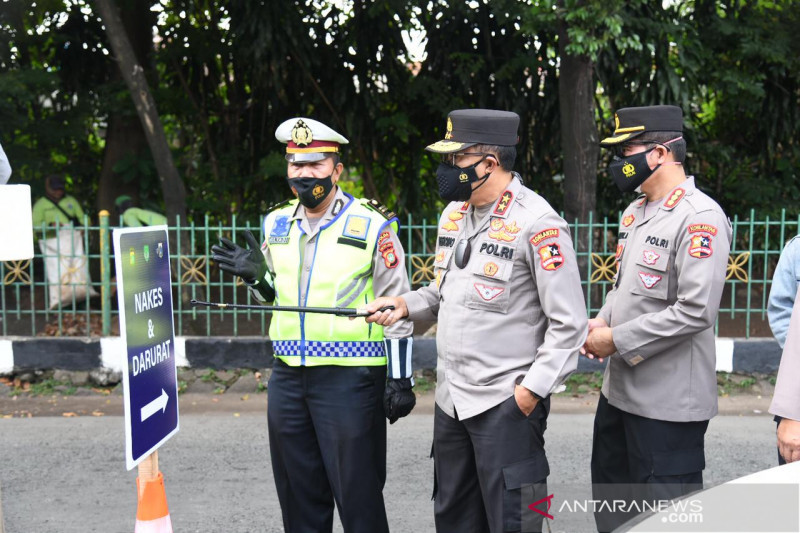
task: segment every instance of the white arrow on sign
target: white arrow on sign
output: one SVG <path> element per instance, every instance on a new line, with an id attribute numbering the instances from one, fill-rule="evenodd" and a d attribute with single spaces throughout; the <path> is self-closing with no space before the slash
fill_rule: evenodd
<path id="1" fill-rule="evenodd" d="M 161 395 L 141 408 L 141 421 L 144 421 L 160 410 L 165 412 L 169 397 L 163 388 L 162 389 Z"/>

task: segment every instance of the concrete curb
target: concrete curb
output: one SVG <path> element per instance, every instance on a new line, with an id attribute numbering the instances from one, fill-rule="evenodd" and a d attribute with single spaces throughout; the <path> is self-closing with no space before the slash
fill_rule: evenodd
<path id="1" fill-rule="evenodd" d="M 120 337 L 82 339 L 77 338 L 7 337 L 0 340 L 0 374 L 7 374 L 24 370 L 53 369 L 88 371 L 101 367 L 119 371 L 123 369 L 125 348 Z M 273 359 L 271 345 L 266 337 L 176 337 L 174 351 L 178 367 L 205 368 L 224 370 L 243 368 L 256 369 L 271 368 Z M 753 339 L 718 338 L 716 342 L 718 372 L 764 373 L 777 372 L 782 351 L 774 339 L 759 338 Z M 415 369 L 435 369 L 437 359 L 435 338 L 415 337 L 413 358 Z M 582 357 L 579 361 L 578 372 L 602 371 L 605 365 Z"/>

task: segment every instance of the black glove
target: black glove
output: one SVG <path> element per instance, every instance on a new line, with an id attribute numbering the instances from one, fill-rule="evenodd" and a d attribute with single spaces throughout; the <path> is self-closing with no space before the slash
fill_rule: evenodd
<path id="1" fill-rule="evenodd" d="M 406 416 L 412 411 L 416 403 L 416 398 L 412 388 L 413 386 L 410 378 L 394 379 L 387 379 L 384 397 L 384 412 L 391 425 L 399 419 Z"/>
<path id="2" fill-rule="evenodd" d="M 248 230 L 244 234 L 250 249 L 246 249 L 223 237 L 220 237 L 220 245 L 215 245 L 211 247 L 212 254 L 211 259 L 218 264 L 221 270 L 240 277 L 247 283 L 251 284 L 263 281 L 267 268 L 266 261 L 253 234 Z"/>

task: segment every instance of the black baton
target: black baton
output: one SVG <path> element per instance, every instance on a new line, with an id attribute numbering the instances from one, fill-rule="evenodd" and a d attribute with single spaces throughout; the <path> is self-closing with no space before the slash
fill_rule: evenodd
<path id="1" fill-rule="evenodd" d="M 343 317 L 366 317 L 372 314 L 367 311 L 365 307 L 355 308 L 329 307 L 278 306 L 241 304 L 233 304 L 217 302 L 208 302 L 191 299 L 190 304 L 194 307 L 199 306 L 212 307 L 223 309 L 236 309 L 272 312 L 278 311 L 304 313 L 331 314 Z M 395 306 L 386 306 L 379 309 L 378 312 L 382 312 L 386 310 L 394 310 Z"/>

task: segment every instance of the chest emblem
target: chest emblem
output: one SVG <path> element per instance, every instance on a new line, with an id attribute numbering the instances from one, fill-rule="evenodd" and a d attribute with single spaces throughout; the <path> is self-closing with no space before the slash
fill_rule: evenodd
<path id="1" fill-rule="evenodd" d="M 358 215 L 348 215 L 346 223 L 343 232 L 343 236 L 346 237 L 359 240 L 366 240 L 368 230 L 370 223 L 370 218 Z"/>
<path id="2" fill-rule="evenodd" d="M 464 218 L 464 214 L 455 210 L 448 215 L 448 221 L 444 223 L 440 228 L 446 231 L 459 231 L 459 226 L 456 222 Z"/>
<path id="3" fill-rule="evenodd" d="M 691 237 L 690 247 L 688 252 L 691 257 L 700 258 L 706 258 L 711 256 L 713 252 L 712 245 L 712 235 L 700 233 Z"/>
<path id="4" fill-rule="evenodd" d="M 646 264 L 651 265 L 655 265 L 658 260 L 661 256 L 661 255 L 651 250 L 644 250 L 643 253 L 643 259 Z"/>
<path id="5" fill-rule="evenodd" d="M 493 262 L 488 262 L 484 265 L 483 270 L 484 274 L 489 277 L 494 277 L 497 273 L 499 269 L 498 265 Z"/>
<path id="6" fill-rule="evenodd" d="M 502 287 L 493 287 L 489 286 L 479 283 L 475 283 L 474 286 L 479 295 L 483 300 L 487 301 L 491 301 L 502 293 L 505 289 Z"/>
<path id="7" fill-rule="evenodd" d="M 490 230 L 488 233 L 489 238 L 490 238 L 504 242 L 511 242 L 515 240 L 521 229 L 514 221 L 507 224 L 501 219 L 494 217 L 490 223 Z"/>
<path id="8" fill-rule="evenodd" d="M 564 258 L 561 252 L 559 243 L 553 243 L 541 246 L 538 251 L 541 261 L 542 268 L 548 271 L 554 271 L 564 265 Z"/>
<path id="9" fill-rule="evenodd" d="M 622 225 L 625 227 L 629 227 L 635 220 L 635 218 L 633 214 L 628 214 L 630 215 L 625 216 L 622 221 Z"/>
<path id="10" fill-rule="evenodd" d="M 639 276 L 643 284 L 647 289 L 651 289 L 659 283 L 662 278 L 662 276 L 654 274 L 643 272 L 638 272 Z"/>
<path id="11" fill-rule="evenodd" d="M 262 250 L 266 244 L 285 244 L 289 242 L 289 237 L 288 237 L 291 227 L 291 222 L 289 216 L 277 216 L 275 219 L 266 243 L 262 246 Z"/>

